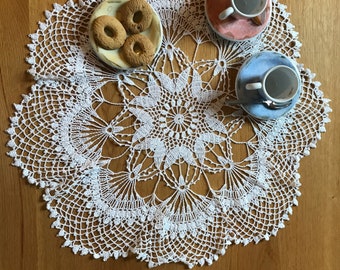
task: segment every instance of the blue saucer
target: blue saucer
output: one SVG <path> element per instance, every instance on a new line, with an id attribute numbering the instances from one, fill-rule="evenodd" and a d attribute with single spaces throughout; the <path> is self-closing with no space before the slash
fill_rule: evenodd
<path id="1" fill-rule="evenodd" d="M 241 67 L 236 78 L 236 82 L 235 87 L 236 91 L 236 95 L 238 99 L 251 99 L 258 100 L 262 98 L 259 93 L 255 90 L 246 90 L 245 85 L 250 82 L 254 82 L 258 80 L 266 71 L 275 66 L 280 65 L 285 65 L 294 69 L 299 75 L 299 72 L 295 64 L 286 56 L 280 53 L 268 51 L 264 51 L 253 56 L 245 61 Z M 264 120 L 275 119 L 282 116 L 293 108 L 299 99 L 301 91 L 301 86 L 297 94 L 290 105 L 286 107 L 277 109 L 272 109 L 263 104 L 243 104 L 241 105 L 245 111 L 256 118 Z"/>

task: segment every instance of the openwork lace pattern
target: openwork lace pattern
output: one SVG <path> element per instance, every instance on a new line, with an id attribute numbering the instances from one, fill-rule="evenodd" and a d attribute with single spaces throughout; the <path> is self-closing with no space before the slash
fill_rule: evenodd
<path id="1" fill-rule="evenodd" d="M 331 110 L 311 71 L 299 65 L 303 86 L 301 97 L 294 110 L 276 120 L 260 121 L 248 115 L 238 106 L 225 106 L 225 100 L 236 98 L 234 86 L 235 75 L 245 59 L 263 50 L 277 51 L 295 60 L 299 57 L 300 42 L 284 5 L 274 0 L 271 23 L 262 34 L 248 41 L 234 43 L 221 39 L 209 28 L 204 15 L 204 1 L 165 0 L 149 1 L 161 18 L 164 34 L 162 47 L 151 65 L 146 68 L 123 71 L 111 69 L 98 60 L 90 48 L 88 40 L 88 20 L 99 2 L 90 0 L 76 2 L 70 1 L 63 5 L 55 4 L 51 11 L 46 11 L 46 19 L 30 37 L 28 62 L 31 66 L 29 72 L 36 78 L 31 93 L 23 96 L 22 102 L 15 105 L 16 112 L 11 118 L 9 148 L 9 154 L 31 184 L 44 188 L 44 200 L 60 236 L 65 238 L 64 246 L 68 246 L 81 255 L 91 254 L 96 258 L 104 259 L 126 257 L 131 252 L 152 267 L 171 262 L 182 262 L 190 266 L 212 264 L 232 244 L 245 244 L 266 240 L 275 235 L 292 213 L 293 206 L 298 204 L 300 182 L 298 170 L 300 159 L 311 152 L 325 130 Z"/>

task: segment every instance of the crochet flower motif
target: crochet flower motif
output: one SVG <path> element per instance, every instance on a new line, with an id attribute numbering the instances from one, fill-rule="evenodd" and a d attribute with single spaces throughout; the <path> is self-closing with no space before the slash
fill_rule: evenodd
<path id="1" fill-rule="evenodd" d="M 176 78 L 172 79 L 161 73 L 155 71 L 155 79 L 150 80 L 147 85 L 148 93 L 146 96 L 139 96 L 133 99 L 130 104 L 137 107 L 128 109 L 142 125 L 137 129 L 133 137 L 132 142 L 137 142 L 133 149 L 140 150 L 144 150 L 149 149 L 154 151 L 154 158 L 155 164 L 159 169 L 163 160 L 165 169 L 174 164 L 176 160 L 183 158 L 189 165 L 197 165 L 196 159 L 203 162 L 205 155 L 205 143 L 219 144 L 226 139 L 214 133 L 219 132 L 228 134 L 226 127 L 216 116 L 223 104 L 223 101 L 211 102 L 223 95 L 223 92 L 216 90 L 204 90 L 202 87 L 202 81 L 200 76 L 195 69 L 193 72 L 190 84 L 190 75 L 191 69 L 187 68 Z"/>

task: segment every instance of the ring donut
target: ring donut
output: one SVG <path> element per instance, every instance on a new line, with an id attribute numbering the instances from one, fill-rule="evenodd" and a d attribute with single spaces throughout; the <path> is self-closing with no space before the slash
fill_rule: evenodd
<path id="1" fill-rule="evenodd" d="M 127 35 L 126 31 L 120 21 L 112 16 L 105 15 L 97 17 L 93 22 L 92 25 L 93 36 L 95 41 L 98 46 L 108 50 L 112 50 L 120 48 L 124 44 Z"/>
<path id="2" fill-rule="evenodd" d="M 153 60 L 155 52 L 155 48 L 153 44 L 148 37 L 145 36 L 141 34 L 135 34 L 130 36 L 126 39 L 126 40 L 122 48 L 122 51 L 124 59 L 128 62 L 131 67 L 137 67 L 149 64 Z"/>
<path id="3" fill-rule="evenodd" d="M 121 23 L 122 23 L 126 30 L 132 34 L 136 34 L 144 31 L 150 27 L 152 21 L 153 11 L 150 5 L 144 0 L 130 0 L 120 7 L 117 11 L 116 16 Z"/>

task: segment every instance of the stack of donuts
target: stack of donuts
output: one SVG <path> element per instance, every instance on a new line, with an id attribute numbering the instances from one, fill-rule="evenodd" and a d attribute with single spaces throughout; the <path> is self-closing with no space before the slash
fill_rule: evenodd
<path id="1" fill-rule="evenodd" d="M 92 22 L 91 29 L 96 45 L 106 50 L 115 50 L 119 49 L 125 61 L 132 67 L 137 67 L 150 64 L 154 57 L 155 51 L 155 47 L 149 38 L 141 33 L 149 28 L 152 22 L 153 15 L 153 11 L 150 5 L 144 0 L 130 0 L 121 5 L 114 16 L 106 15 L 99 16 Z"/>

